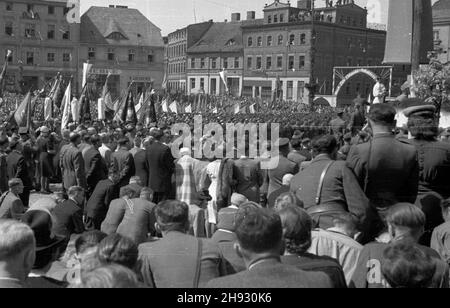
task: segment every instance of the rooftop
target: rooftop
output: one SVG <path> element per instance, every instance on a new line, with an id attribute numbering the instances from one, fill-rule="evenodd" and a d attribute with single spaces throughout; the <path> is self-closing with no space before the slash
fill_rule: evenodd
<path id="1" fill-rule="evenodd" d="M 100 7 L 93 6 L 82 16 L 81 31 L 81 42 L 91 42 L 108 44 L 112 45 L 135 46 L 144 46 L 163 47 L 164 45 L 160 29 L 145 17 L 141 12 L 136 9 L 122 8 Z"/>
<path id="2" fill-rule="evenodd" d="M 199 41 L 190 48 L 188 50 L 189 53 L 224 52 L 238 52 L 242 51 L 243 47 L 243 43 L 242 32 L 241 28 L 242 22 L 222 22 L 218 23 L 214 23 L 206 33 L 201 37 Z"/>
<path id="3" fill-rule="evenodd" d="M 433 18 L 446 19 L 450 19 L 450 0 L 438 0 L 433 6 Z"/>

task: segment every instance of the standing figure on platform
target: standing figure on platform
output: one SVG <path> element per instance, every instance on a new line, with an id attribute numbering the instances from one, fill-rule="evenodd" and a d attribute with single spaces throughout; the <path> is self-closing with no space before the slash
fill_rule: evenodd
<path id="1" fill-rule="evenodd" d="M 373 104 L 377 104 L 384 103 L 386 98 L 387 92 L 385 85 L 382 82 L 382 78 L 380 77 L 377 78 L 377 82 L 375 85 L 373 89 L 373 95 L 375 98 L 373 102 Z"/>

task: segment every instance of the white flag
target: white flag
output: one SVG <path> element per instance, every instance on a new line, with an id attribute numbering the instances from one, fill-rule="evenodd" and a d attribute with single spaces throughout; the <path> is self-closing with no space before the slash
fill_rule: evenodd
<path id="1" fill-rule="evenodd" d="M 238 102 L 236 103 L 235 104 L 234 109 L 234 113 L 237 114 L 240 112 L 240 103 Z"/>
<path id="2" fill-rule="evenodd" d="M 190 103 L 185 109 L 185 113 L 192 113 L 192 107 Z"/>
<path id="3" fill-rule="evenodd" d="M 61 129 L 65 129 L 68 125 L 70 120 L 71 104 L 71 82 L 69 82 L 63 98 L 62 101 L 63 111 L 61 123 Z"/>
<path id="4" fill-rule="evenodd" d="M 71 106 L 72 117 L 75 122 L 79 123 L 79 101 L 74 97 L 70 104 Z"/>
<path id="5" fill-rule="evenodd" d="M 51 98 L 50 97 L 46 97 L 44 101 L 44 115 L 45 121 L 49 121 L 52 117 L 52 105 L 53 103 Z"/>
<path id="6" fill-rule="evenodd" d="M 106 112 L 105 106 L 105 102 L 103 98 L 99 98 L 98 101 L 98 120 L 104 120 L 105 118 L 105 110 Z"/>
<path id="7" fill-rule="evenodd" d="M 225 86 L 226 92 L 230 92 L 229 91 L 227 83 L 227 74 L 225 70 L 222 70 L 219 74 L 221 78 L 221 79 Z"/>
<path id="8" fill-rule="evenodd" d="M 82 87 L 84 87 L 87 82 L 88 76 L 90 71 L 92 67 L 92 64 L 86 63 L 84 63 L 83 66 L 83 76 Z"/>
<path id="9" fill-rule="evenodd" d="M 216 106 L 213 110 L 213 113 L 216 114 L 218 113 L 218 110 Z"/>
<path id="10" fill-rule="evenodd" d="M 136 113 L 137 115 L 140 111 L 144 103 L 144 93 L 142 93 L 139 100 L 138 104 L 135 107 Z"/>
<path id="11" fill-rule="evenodd" d="M 162 106 L 163 113 L 164 112 L 168 112 L 167 100 L 163 100 L 162 103 L 161 107 Z"/>
<path id="12" fill-rule="evenodd" d="M 251 104 L 253 105 L 249 106 L 249 109 L 251 114 L 255 114 L 255 107 L 254 109 L 255 104 Z"/>
<path id="13" fill-rule="evenodd" d="M 175 101 L 171 103 L 169 107 L 170 109 L 173 113 L 178 113 L 177 109 L 177 105 L 176 101 Z"/>

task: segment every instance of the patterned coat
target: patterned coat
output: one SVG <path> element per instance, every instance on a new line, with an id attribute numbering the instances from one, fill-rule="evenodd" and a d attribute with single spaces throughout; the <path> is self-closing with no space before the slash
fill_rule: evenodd
<path id="1" fill-rule="evenodd" d="M 196 200 L 197 196 L 197 191 L 195 177 L 195 169 L 198 163 L 197 160 L 187 155 L 185 155 L 178 160 L 175 165 L 176 194 L 176 199 L 180 201 L 184 202 L 188 204 L 194 204 Z"/>

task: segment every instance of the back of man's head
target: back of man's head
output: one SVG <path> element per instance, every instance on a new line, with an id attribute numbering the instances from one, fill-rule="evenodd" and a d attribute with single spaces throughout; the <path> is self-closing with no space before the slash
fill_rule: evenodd
<path id="1" fill-rule="evenodd" d="M 177 231 L 186 231 L 189 223 L 189 208 L 187 204 L 183 202 L 172 200 L 168 200 L 160 203 L 156 206 L 156 217 L 157 223 L 162 232 Z"/>
<path id="2" fill-rule="evenodd" d="M 288 252 L 294 254 L 298 254 L 305 253 L 311 246 L 312 239 L 311 238 L 311 234 L 313 227 L 313 222 L 311 218 L 306 211 L 301 208 L 292 206 L 284 209 L 279 212 L 281 218 L 283 229 L 283 234 Z"/>
<path id="3" fill-rule="evenodd" d="M 421 236 L 426 222 L 426 217 L 422 210 L 416 206 L 412 204 L 406 203 L 399 203 L 390 208 L 387 213 L 386 220 L 391 230 L 399 235 L 408 236 L 417 239 Z"/>
<path id="4" fill-rule="evenodd" d="M 395 124 L 395 120 L 396 112 L 395 108 L 390 105 L 386 104 L 376 104 L 371 107 L 371 108 L 369 113 L 367 117 L 373 122 L 378 125 L 385 126 L 392 126 Z"/>
<path id="5" fill-rule="evenodd" d="M 21 275 L 24 277 L 11 277 L 24 280 L 31 270 L 35 261 L 35 254 L 36 244 L 33 230 L 26 224 L 13 220 L 0 220 L 0 263 L 6 263 L 5 268 L 13 272 L 9 274 L 14 275 Z"/>
<path id="6" fill-rule="evenodd" d="M 382 270 L 383 276 L 392 288 L 428 288 L 431 284 L 436 271 L 436 264 L 429 254 L 428 254 L 415 243 L 411 241 L 400 241 L 390 244 L 383 253 Z"/>
<path id="7" fill-rule="evenodd" d="M 260 254 L 261 253 L 276 253 L 281 251 L 282 231 L 282 227 L 281 220 L 278 214 L 271 210 L 252 207 L 244 207 L 236 213 L 235 223 L 236 235 L 241 248 L 244 249 L 250 253 Z"/>
<path id="8" fill-rule="evenodd" d="M 337 141 L 335 137 L 331 135 L 325 135 L 314 140 L 313 143 L 313 149 L 316 154 L 317 155 L 322 154 L 326 154 L 330 155 L 334 153 L 336 151 L 338 144 L 337 146 Z"/>

